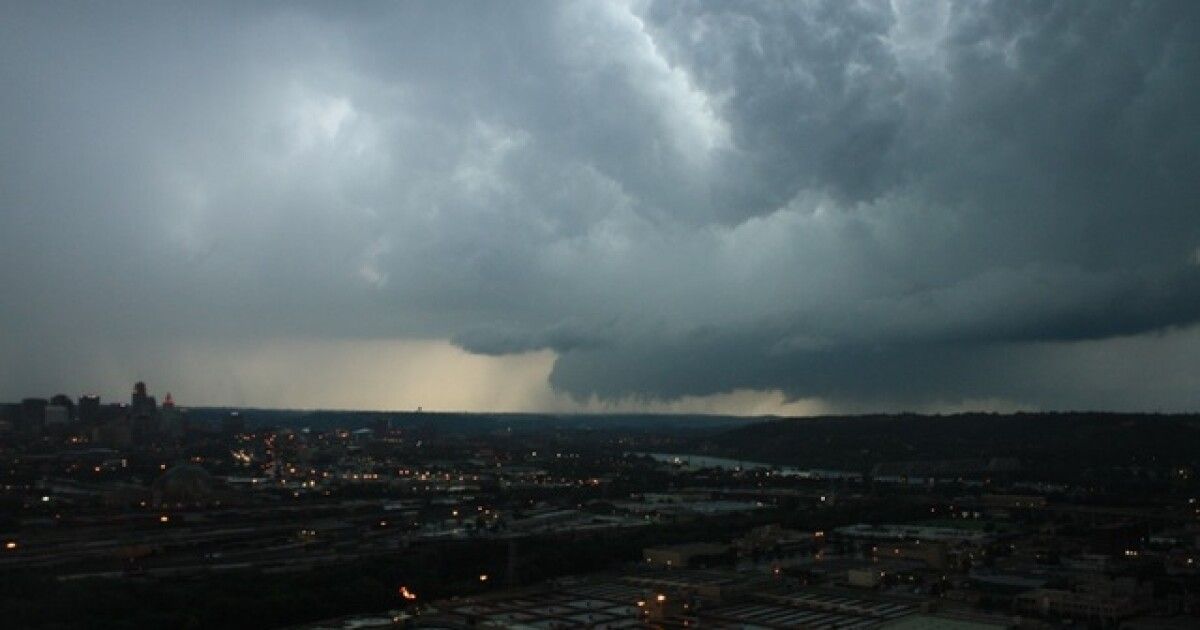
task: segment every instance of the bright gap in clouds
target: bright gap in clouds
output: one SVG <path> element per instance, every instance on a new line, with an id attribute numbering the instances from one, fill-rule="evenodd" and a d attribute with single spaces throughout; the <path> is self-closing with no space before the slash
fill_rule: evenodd
<path id="1" fill-rule="evenodd" d="M 359 409 L 496 412 L 621 412 L 700 413 L 743 415 L 810 415 L 827 411 L 825 406 L 813 401 L 786 401 L 782 393 L 744 390 L 707 396 L 690 396 L 672 400 L 633 398 L 618 400 L 578 400 L 550 389 L 549 378 L 556 356 L 551 350 L 494 356 L 471 354 L 445 340 L 279 340 L 245 345 L 178 347 L 159 355 L 155 364 L 147 367 L 154 378 L 130 371 L 113 377 L 105 389 L 121 393 L 134 380 L 145 378 L 155 390 L 173 391 L 182 405 L 225 405 L 306 409 Z M 189 399 L 188 390 L 203 392 L 235 392 L 235 399 Z M 178 362 L 169 357 L 188 357 L 187 362 Z"/>
<path id="2" fill-rule="evenodd" d="M 578 413 L 629 412 L 791 416 L 908 411 L 930 413 L 951 413 L 981 410 L 1003 411 L 1051 409 L 1058 400 L 1070 401 L 1063 409 L 1153 409 L 1172 413 L 1196 406 L 1196 396 L 1178 396 L 1190 378 L 1190 365 L 1200 353 L 1200 326 L 1159 334 L 1136 335 L 1101 341 L 1031 344 L 1016 351 L 1029 368 L 1029 382 L 1048 382 L 1057 389 L 1056 398 L 1046 402 L 1017 387 L 1008 391 L 1011 396 L 938 400 L 915 406 L 884 400 L 868 403 L 834 403 L 813 398 L 790 400 L 779 390 L 738 389 L 729 392 L 664 399 L 633 396 L 618 399 L 580 398 L 550 389 L 549 380 L 557 355 L 549 350 L 499 355 L 474 355 L 445 340 L 275 340 L 237 344 L 183 344 L 143 350 L 140 354 L 150 358 L 134 366 L 113 360 L 111 351 L 84 354 L 65 371 L 42 375 L 47 394 L 58 389 L 99 392 L 107 399 L 124 398 L 131 382 L 145 379 L 159 395 L 170 390 L 184 406 L 237 406 L 306 409 L 462 411 Z M 1130 390 L 1146 392 L 1130 399 Z M 1071 369 L 1074 365 L 1088 365 L 1087 370 Z M 205 392 L 226 392 L 217 398 Z M 92 377 L 103 373 L 100 383 Z"/>

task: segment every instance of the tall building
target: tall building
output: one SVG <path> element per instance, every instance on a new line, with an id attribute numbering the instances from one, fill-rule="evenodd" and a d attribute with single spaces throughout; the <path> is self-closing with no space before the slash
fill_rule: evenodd
<path id="1" fill-rule="evenodd" d="M 156 399 L 152 396 L 148 395 L 146 383 L 139 381 L 134 385 L 134 389 L 131 395 L 130 407 L 133 415 L 144 413 L 153 414 L 157 409 Z"/>
<path id="2" fill-rule="evenodd" d="M 165 436 L 175 439 L 181 437 L 184 432 L 182 411 L 176 407 L 172 395 L 168 392 L 165 397 L 160 410 L 160 429 Z"/>
<path id="3" fill-rule="evenodd" d="M 135 384 L 130 403 L 131 437 L 132 441 L 137 444 L 145 444 L 153 441 L 159 432 L 157 403 L 153 396 L 148 395 L 145 383 L 140 381 Z"/>

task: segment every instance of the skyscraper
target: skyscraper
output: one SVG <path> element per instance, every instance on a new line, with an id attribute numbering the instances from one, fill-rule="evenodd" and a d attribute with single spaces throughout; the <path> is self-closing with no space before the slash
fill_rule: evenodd
<path id="1" fill-rule="evenodd" d="M 155 398 L 147 394 L 147 385 L 140 381 L 135 383 L 131 398 L 130 406 L 133 415 L 138 415 L 143 413 L 152 414 L 157 410 L 157 404 Z"/>
<path id="2" fill-rule="evenodd" d="M 132 440 L 139 444 L 150 442 L 159 433 L 157 403 L 153 396 L 148 395 L 145 383 L 139 381 L 134 386 L 130 404 L 131 432 Z"/>
<path id="3" fill-rule="evenodd" d="M 182 412 L 175 405 L 172 395 L 168 392 L 165 397 L 159 413 L 160 421 L 160 430 L 166 436 L 175 439 L 181 437 L 183 433 L 183 421 Z"/>

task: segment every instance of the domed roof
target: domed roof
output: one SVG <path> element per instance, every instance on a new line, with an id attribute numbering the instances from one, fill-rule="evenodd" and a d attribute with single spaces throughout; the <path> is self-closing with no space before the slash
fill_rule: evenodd
<path id="1" fill-rule="evenodd" d="M 213 494 L 215 483 L 213 477 L 205 470 L 199 466 L 191 464 L 182 464 L 173 467 L 161 475 L 153 484 L 152 491 L 156 502 L 169 504 L 174 503 L 199 503 L 207 501 Z"/>

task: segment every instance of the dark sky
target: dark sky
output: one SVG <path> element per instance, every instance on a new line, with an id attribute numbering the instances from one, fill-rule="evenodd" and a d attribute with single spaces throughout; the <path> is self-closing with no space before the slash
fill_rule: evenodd
<path id="1" fill-rule="evenodd" d="M 118 396 L 137 378 L 188 402 L 326 407 L 717 410 L 743 413 L 986 408 L 1200 410 L 1200 1 L 1160 1 L 829 2 L 206 3 L 0 2 L 0 398 L 95 390 Z"/>

